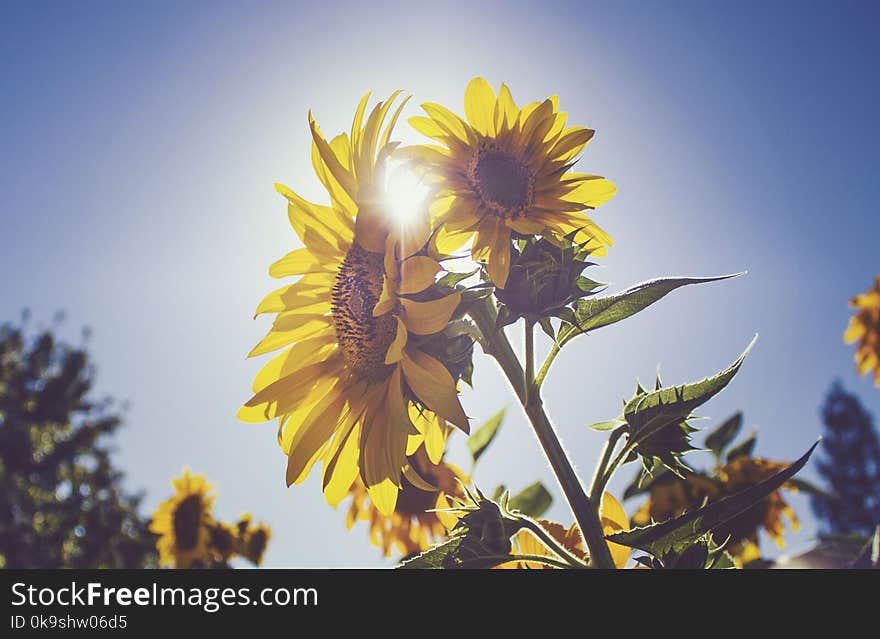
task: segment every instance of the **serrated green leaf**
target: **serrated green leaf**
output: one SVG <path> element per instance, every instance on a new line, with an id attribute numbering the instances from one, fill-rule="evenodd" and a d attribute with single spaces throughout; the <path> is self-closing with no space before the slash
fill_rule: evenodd
<path id="1" fill-rule="evenodd" d="M 726 457 L 726 461 L 729 462 L 741 456 L 750 457 L 756 445 L 756 433 L 753 432 L 750 437 L 730 450 Z"/>
<path id="2" fill-rule="evenodd" d="M 562 346 L 581 333 L 607 326 L 627 318 L 643 310 L 659 300 L 672 291 L 686 285 L 714 282 L 736 277 L 742 273 L 713 277 L 688 278 L 684 277 L 674 278 L 661 278 L 641 283 L 615 295 L 598 298 L 579 299 L 575 304 L 575 322 L 560 329 L 557 338 L 557 343 Z"/>
<path id="3" fill-rule="evenodd" d="M 541 482 L 539 481 L 527 487 L 517 494 L 511 497 L 508 503 L 509 510 L 517 510 L 526 515 L 533 518 L 537 518 L 544 514 L 551 505 L 553 501 L 553 497 Z"/>
<path id="4" fill-rule="evenodd" d="M 499 484 L 495 489 L 493 493 L 492 500 L 498 502 L 502 497 L 507 489 L 504 484 Z"/>
<path id="5" fill-rule="evenodd" d="M 818 444 L 816 441 L 802 457 L 785 469 L 765 480 L 733 495 L 681 516 L 664 522 L 617 533 L 608 537 L 610 541 L 649 552 L 656 557 L 662 557 L 670 553 L 680 553 L 697 539 L 757 504 L 776 490 L 803 468 Z"/>
<path id="6" fill-rule="evenodd" d="M 738 434 L 742 426 L 743 420 L 743 414 L 739 412 L 726 420 L 709 434 L 705 440 L 705 446 L 712 451 L 716 458 L 720 458 L 724 449 L 733 441 Z"/>
<path id="7" fill-rule="evenodd" d="M 475 463 L 485 451 L 492 442 L 497 434 L 506 413 L 506 407 L 503 408 L 481 425 L 466 441 L 467 446 Z"/>

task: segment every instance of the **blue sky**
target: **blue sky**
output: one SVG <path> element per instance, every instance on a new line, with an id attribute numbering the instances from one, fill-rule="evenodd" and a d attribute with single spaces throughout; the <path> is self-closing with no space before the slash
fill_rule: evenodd
<path id="1" fill-rule="evenodd" d="M 701 411 L 716 422 L 743 408 L 748 428 L 758 428 L 760 455 L 793 460 L 819 435 L 818 405 L 836 376 L 880 415 L 880 392 L 853 372 L 853 351 L 840 340 L 849 314 L 847 299 L 868 287 L 877 271 L 878 148 L 876 3 L 739 3 L 736 7 L 704 2 L 572 2 L 332 3 L 77 3 L 5 3 L 0 21 L 0 204 L 3 280 L 0 284 L 0 318 L 15 320 L 24 306 L 43 324 L 63 308 L 71 338 L 88 324 L 100 391 L 132 402 L 117 454 L 132 487 L 147 488 L 149 509 L 165 497 L 183 464 L 208 475 L 218 486 L 217 512 L 229 520 L 246 510 L 274 526 L 268 566 L 386 566 L 362 527 L 346 533 L 343 513 L 324 505 L 317 477 L 288 490 L 273 425 L 241 425 L 234 417 L 261 363 L 243 358 L 269 325 L 250 318 L 257 302 L 278 284 L 267 276 L 267 265 L 295 246 L 284 205 L 271 183 L 282 180 L 314 200 L 323 197 L 309 166 L 307 112 L 311 107 L 326 133 L 347 128 L 357 100 L 366 89 L 380 96 L 398 87 L 461 111 L 463 88 L 473 75 L 508 84 L 519 103 L 558 94 L 571 122 L 598 129 L 579 166 L 614 180 L 619 194 L 594 216 L 617 242 L 594 275 L 617 289 L 658 275 L 709 275 L 748 270 L 747 277 L 675 293 L 637 318 L 574 341 L 560 357 L 546 388 L 546 403 L 576 464 L 588 476 L 604 439 L 584 426 L 616 415 L 637 378 L 650 382 L 659 363 L 667 383 L 690 381 L 726 367 L 758 332 L 755 349 L 731 387 Z M 539 478 L 552 486 L 552 475 L 494 365 L 482 360 L 464 406 L 477 423 L 509 404 L 509 417 L 493 450 L 476 471 L 479 485 L 520 488 Z M 803 497 L 792 501 L 805 522 L 801 532 L 790 536 L 789 550 L 806 549 L 816 528 Z M 462 438 L 456 439 L 450 456 L 465 463 Z M 571 521 L 559 499 L 549 515 Z M 619 492 L 633 471 L 627 468 L 611 486 Z"/>

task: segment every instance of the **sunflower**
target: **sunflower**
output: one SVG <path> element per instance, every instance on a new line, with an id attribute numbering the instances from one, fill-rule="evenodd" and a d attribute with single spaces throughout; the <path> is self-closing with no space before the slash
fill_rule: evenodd
<path id="1" fill-rule="evenodd" d="M 540 525 L 564 548 L 579 558 L 584 559 L 588 556 L 583 545 L 582 535 L 576 523 L 567 528 L 561 524 L 547 520 L 539 520 Z M 607 492 L 603 494 L 600 506 L 600 520 L 605 534 L 609 535 L 622 531 L 629 530 L 629 520 L 622 506 L 614 496 Z M 528 529 L 522 529 L 514 537 L 514 554 L 546 556 L 556 559 L 556 554 L 548 548 Z M 625 567 L 631 552 L 631 548 L 609 541 L 609 547 L 615 566 L 619 569 Z M 550 568 L 546 564 L 530 561 L 502 564 L 500 568 L 508 569 L 513 568 L 544 569 Z"/>
<path id="2" fill-rule="evenodd" d="M 160 504 L 153 517 L 149 530 L 158 535 L 157 548 L 159 552 L 161 564 L 178 568 L 187 568 L 196 562 L 203 562 L 209 559 L 210 551 L 212 519 L 211 510 L 215 496 L 210 494 L 213 490 L 213 486 L 208 484 L 203 475 L 191 475 L 189 469 L 184 469 L 182 477 L 171 480 L 176 493 L 172 497 Z"/>
<path id="3" fill-rule="evenodd" d="M 443 538 L 458 519 L 453 515 L 433 510 L 450 508 L 448 497 L 464 497 L 461 481 L 466 483 L 470 479 L 457 467 L 441 459 L 436 465 L 430 460 L 425 445 L 408 457 L 412 472 L 405 476 L 402 489 L 399 494 L 396 509 L 391 515 L 385 515 L 372 504 L 362 482 L 356 481 L 349 490 L 352 497 L 345 522 L 349 530 L 360 520 L 369 522 L 371 543 L 381 549 L 385 557 L 390 556 L 393 548 L 404 557 L 425 550 L 434 542 Z"/>
<path id="4" fill-rule="evenodd" d="M 654 521 L 664 521 L 701 507 L 706 501 L 712 503 L 755 485 L 769 478 L 788 467 L 786 463 L 739 455 L 719 469 L 714 477 L 692 472 L 682 480 L 671 473 L 665 474 L 652 484 L 649 490 L 649 498 L 632 517 L 633 525 L 645 526 Z M 799 528 L 799 521 L 791 508 L 783 498 L 781 491 L 777 490 L 765 499 L 715 530 L 713 534 L 719 542 L 729 538 L 729 544 L 725 547 L 742 565 L 760 557 L 758 531 L 762 527 L 780 548 L 784 547 L 784 516 L 788 518 L 793 532 Z"/>
<path id="5" fill-rule="evenodd" d="M 240 521 L 238 528 L 239 534 L 237 538 L 237 552 L 249 560 L 257 566 L 261 565 L 264 555 L 271 537 L 271 528 L 262 522 L 255 526 L 250 525 L 250 519 L 248 515 L 247 525 L 242 527 Z"/>
<path id="6" fill-rule="evenodd" d="M 339 503 L 359 474 L 374 505 L 385 515 L 393 513 L 410 438 L 422 436 L 410 418 L 411 406 L 429 410 L 467 432 L 468 421 L 458 399 L 455 379 L 443 363 L 419 347 L 420 338 L 443 331 L 460 302 L 460 293 L 440 294 L 432 287 L 441 265 L 422 250 L 431 234 L 427 210 L 416 222 L 404 225 L 390 221 L 384 181 L 386 161 L 398 144 L 389 138 L 406 100 L 399 104 L 383 130 L 384 123 L 399 92 L 374 107 L 366 118 L 367 93 L 357 108 L 350 135 L 342 134 L 327 142 L 310 114 L 313 168 L 329 195 L 329 206 L 310 203 L 282 184 L 275 187 L 288 201 L 289 220 L 305 247 L 295 249 L 269 267 L 273 277 L 300 276 L 299 280 L 269 294 L 259 305 L 256 313 L 276 313 L 272 329 L 248 356 L 284 349 L 257 374 L 253 396 L 238 413 L 240 418 L 251 423 L 279 419 L 279 441 L 288 458 L 287 485 L 304 481 L 316 461 L 322 460 L 324 493 L 331 504 Z"/>
<path id="7" fill-rule="evenodd" d="M 409 157 L 423 164 L 439 181 L 438 198 L 433 212 L 441 228 L 435 241 L 440 253 L 455 250 L 475 234 L 472 250 L 473 259 L 485 262 L 489 277 L 497 287 L 504 288 L 510 269 L 512 232 L 524 236 L 538 234 L 560 237 L 573 234 L 576 242 L 595 255 L 602 255 L 612 243 L 611 237 L 581 212 L 592 209 L 612 198 L 616 189 L 611 182 L 598 176 L 571 172 L 578 155 L 594 134 L 593 130 L 582 127 L 566 127 L 566 114 L 558 110 L 558 98 L 554 97 L 518 109 L 507 86 L 502 84 L 497 97 L 487 80 L 477 77 L 467 85 L 464 101 L 466 121 L 438 104 L 426 103 L 422 105 L 428 117 L 416 116 L 408 119 L 412 127 L 441 144 L 412 147 L 406 150 Z"/>
<path id="8" fill-rule="evenodd" d="M 864 375 L 873 371 L 876 386 L 880 387 L 880 274 L 875 279 L 873 287 L 863 294 L 857 296 L 850 301 L 850 306 L 858 310 L 850 320 L 843 339 L 848 343 L 858 341 L 855 357 L 858 373 Z"/>

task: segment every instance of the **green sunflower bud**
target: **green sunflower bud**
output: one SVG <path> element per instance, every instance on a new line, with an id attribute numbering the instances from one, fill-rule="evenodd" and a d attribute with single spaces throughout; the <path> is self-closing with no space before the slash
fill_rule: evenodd
<path id="1" fill-rule="evenodd" d="M 591 294 L 602 285 L 582 275 L 583 271 L 593 263 L 587 261 L 588 253 L 583 247 L 573 243 L 571 238 L 530 238 L 518 239 L 511 248 L 511 264 L 510 273 L 504 289 L 496 289 L 495 294 L 501 305 L 499 312 L 499 323 L 503 325 L 514 322 L 521 317 L 537 322 L 553 317 L 566 317 L 570 312 L 568 306 L 576 300 Z"/>

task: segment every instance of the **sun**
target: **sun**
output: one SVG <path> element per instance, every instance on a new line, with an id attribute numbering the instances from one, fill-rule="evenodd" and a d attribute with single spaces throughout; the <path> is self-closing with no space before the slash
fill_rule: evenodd
<path id="1" fill-rule="evenodd" d="M 422 179 L 404 163 L 389 164 L 385 188 L 386 205 L 389 214 L 396 224 L 403 227 L 410 226 L 424 213 L 424 208 L 429 189 Z"/>

